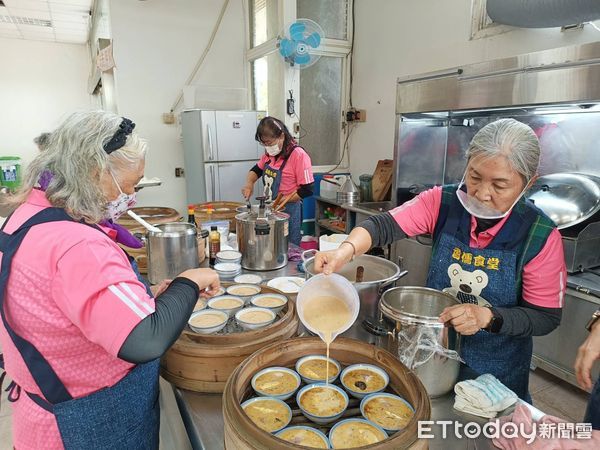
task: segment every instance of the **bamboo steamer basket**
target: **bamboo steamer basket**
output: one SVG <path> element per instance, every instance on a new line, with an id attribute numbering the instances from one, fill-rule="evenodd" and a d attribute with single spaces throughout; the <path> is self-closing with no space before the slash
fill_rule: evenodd
<path id="1" fill-rule="evenodd" d="M 317 337 L 302 337 L 272 344 L 253 354 L 234 371 L 228 381 L 223 396 L 225 450 L 265 450 L 278 449 L 301 450 L 305 447 L 283 441 L 257 427 L 248 417 L 241 407 L 241 403 L 248 398 L 255 396 L 250 385 L 252 376 L 263 368 L 274 366 L 283 366 L 293 368 L 296 361 L 303 356 L 311 354 L 325 354 L 325 344 Z M 390 378 L 389 389 L 404 398 L 415 408 L 415 415 L 406 428 L 382 442 L 359 448 L 372 450 L 421 449 L 428 448 L 427 440 L 417 440 L 417 425 L 419 420 L 429 420 L 431 416 L 431 404 L 425 388 L 416 376 L 411 372 L 393 355 L 387 351 L 358 340 L 338 337 L 330 346 L 330 356 L 338 361 L 344 366 L 357 363 L 368 363 L 376 365 L 386 370 Z M 293 413 L 292 425 L 307 421 L 296 406 Z M 349 408 L 341 419 L 351 416 L 360 416 L 360 411 Z M 317 424 L 310 424 L 315 427 L 322 428 Z"/>
<path id="2" fill-rule="evenodd" d="M 130 209 L 145 220 L 151 224 L 154 225 L 165 223 L 176 222 L 182 220 L 182 217 L 175 209 L 167 207 L 135 207 Z M 126 214 L 117 219 L 117 223 L 131 230 L 140 228 L 140 224 L 132 218 Z"/>
<path id="3" fill-rule="evenodd" d="M 260 349 L 275 342 L 279 342 L 297 335 L 299 323 L 294 302 L 289 297 L 285 308 L 278 314 L 280 318 L 272 324 L 262 329 L 224 335 L 201 335 L 185 329 L 171 348 L 166 352 L 161 361 L 161 373 L 163 377 L 178 387 L 194 391 L 208 393 L 222 393 L 227 380 L 236 367 L 250 355 Z M 286 295 L 280 291 L 261 285 L 262 293 L 274 293 Z M 222 283 L 225 288 L 233 283 Z"/>
<path id="4" fill-rule="evenodd" d="M 229 231 L 234 233 L 236 229 L 236 222 L 235 217 L 237 213 L 236 208 L 246 205 L 244 203 L 225 201 L 218 201 L 214 202 L 207 202 L 194 205 L 194 214 L 197 227 L 202 223 L 208 221 L 212 221 L 225 220 L 229 221 Z M 210 215 L 206 212 L 208 205 L 212 206 L 213 211 Z"/>

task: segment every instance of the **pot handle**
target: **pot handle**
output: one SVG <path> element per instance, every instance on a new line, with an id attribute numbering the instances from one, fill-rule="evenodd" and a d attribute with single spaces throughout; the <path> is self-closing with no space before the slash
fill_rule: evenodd
<path id="1" fill-rule="evenodd" d="M 380 285 L 378 289 L 378 296 L 381 296 L 386 289 L 391 285 L 404 276 L 408 274 L 408 270 L 402 270 L 398 275 L 398 276 Z"/>
<path id="2" fill-rule="evenodd" d="M 309 249 L 302 252 L 301 257 L 304 264 L 310 258 L 315 256 L 317 252 L 317 250 L 313 249 Z M 310 256 L 306 256 L 309 255 L 310 253 Z"/>
<path id="3" fill-rule="evenodd" d="M 391 331 L 384 327 L 373 323 L 369 319 L 365 319 L 362 323 L 363 328 L 370 333 L 374 335 L 382 337 L 385 336 L 389 336 L 393 339 L 395 339 L 395 334 Z"/>

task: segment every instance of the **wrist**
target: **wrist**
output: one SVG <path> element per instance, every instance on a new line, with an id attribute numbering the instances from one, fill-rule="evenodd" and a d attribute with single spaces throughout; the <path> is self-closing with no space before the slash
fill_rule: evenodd
<path id="1" fill-rule="evenodd" d="M 345 262 L 349 262 L 353 260 L 355 255 L 355 245 L 348 241 L 345 241 L 340 244 L 339 250 L 343 252 Z"/>
<path id="2" fill-rule="evenodd" d="M 487 329 L 491 324 L 493 320 L 494 316 L 492 311 L 491 308 L 483 306 L 484 307 L 480 307 L 483 309 L 482 316 L 482 323 L 480 324 L 482 329 Z"/>

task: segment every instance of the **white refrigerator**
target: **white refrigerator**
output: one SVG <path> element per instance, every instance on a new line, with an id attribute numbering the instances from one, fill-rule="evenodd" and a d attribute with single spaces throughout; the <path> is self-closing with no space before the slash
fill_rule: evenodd
<path id="1" fill-rule="evenodd" d="M 191 109 L 182 111 L 181 116 L 187 196 L 187 204 L 217 201 L 243 201 L 241 191 L 249 171 L 259 159 L 264 150 L 255 139 L 255 134 L 258 123 L 265 116 L 265 112 L 249 111 L 222 111 Z M 255 184 L 254 197 L 262 191 L 262 184 L 260 180 Z"/>

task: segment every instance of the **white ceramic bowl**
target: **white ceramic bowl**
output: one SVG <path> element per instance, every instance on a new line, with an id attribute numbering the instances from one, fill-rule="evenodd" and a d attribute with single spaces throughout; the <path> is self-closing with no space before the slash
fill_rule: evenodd
<path id="1" fill-rule="evenodd" d="M 248 330 L 252 330 L 262 328 L 269 325 L 275 321 L 276 315 L 270 310 L 265 308 L 249 307 L 240 310 L 235 314 L 235 318 L 237 323 L 243 328 Z M 245 315 L 252 312 L 262 312 L 268 314 L 270 318 L 268 320 L 261 322 L 249 322 L 243 319 Z"/>
<path id="2" fill-rule="evenodd" d="M 219 260 L 224 263 L 238 263 L 240 262 L 242 258 L 242 254 L 240 252 L 233 250 L 223 250 L 225 251 L 221 251 L 216 254 L 216 259 Z"/>
<path id="3" fill-rule="evenodd" d="M 227 323 L 229 316 L 225 313 L 218 310 L 205 309 L 192 313 L 188 322 L 191 329 L 195 332 L 201 334 L 210 334 L 215 333 L 219 331 L 224 328 Z M 217 325 L 211 326 L 201 326 L 193 324 L 194 318 L 204 315 L 215 315 L 221 318 L 222 322 Z"/>
<path id="4" fill-rule="evenodd" d="M 260 294 L 261 290 L 260 286 L 253 284 L 236 284 L 229 286 L 226 290 L 227 294 L 236 296 L 244 299 L 247 304 L 253 296 Z M 243 290 L 249 292 L 242 294 L 237 291 L 239 290 Z"/>
<path id="5" fill-rule="evenodd" d="M 290 407 L 283 401 L 273 397 L 256 397 L 245 401 L 241 405 L 242 409 L 246 410 L 244 409 L 249 405 L 255 402 L 260 401 L 269 400 L 280 403 L 282 405 L 284 405 L 288 412 L 287 420 L 284 420 L 282 425 L 280 428 L 270 431 L 272 433 L 276 433 L 286 427 L 290 422 L 292 418 L 292 411 Z"/>
<path id="6" fill-rule="evenodd" d="M 199 297 L 194 307 L 193 312 L 196 312 L 205 309 L 207 306 L 207 300 L 203 298 Z"/>
<path id="7" fill-rule="evenodd" d="M 224 312 L 230 317 L 236 313 L 243 308 L 244 304 L 244 300 L 238 297 L 230 295 L 221 295 L 223 296 L 214 297 L 209 300 L 207 304 L 208 308 Z M 223 307 L 218 303 L 222 300 L 228 300 L 230 299 L 235 300 L 238 306 L 232 307 Z"/>
<path id="8" fill-rule="evenodd" d="M 300 376 L 293 370 L 288 368 L 282 367 L 269 367 L 259 371 L 252 377 L 251 381 L 251 385 L 254 390 L 259 396 L 268 397 L 273 397 L 282 400 L 286 400 L 294 395 L 300 386 L 301 382 Z M 293 376 L 296 381 L 294 388 L 285 392 L 280 393 L 276 394 L 267 392 L 256 387 L 256 383 L 258 379 L 263 375 L 271 373 L 285 373 Z"/>
<path id="9" fill-rule="evenodd" d="M 296 372 L 300 375 L 301 379 L 307 384 L 316 383 L 322 383 L 326 381 L 323 379 L 318 379 L 309 377 L 300 373 L 300 369 L 302 365 L 308 361 L 313 360 L 325 360 L 327 359 L 326 355 L 307 355 L 297 360 L 295 367 Z M 328 382 L 333 383 L 337 379 L 340 374 L 341 370 L 341 366 L 338 361 L 332 358 L 329 358 L 329 361 L 337 367 L 337 372 L 329 377 Z"/>
<path id="10" fill-rule="evenodd" d="M 220 273 L 233 273 L 238 271 L 241 270 L 241 266 L 239 263 L 225 262 L 223 263 L 216 263 L 214 266 L 214 270 Z"/>
<path id="11" fill-rule="evenodd" d="M 385 426 L 377 421 L 369 417 L 365 414 L 365 410 L 369 402 L 379 399 L 384 398 L 393 399 L 405 404 L 412 412 L 412 416 L 408 420 L 407 424 L 411 420 L 415 413 L 413 406 L 407 401 L 403 398 L 399 396 L 393 394 L 380 392 L 381 393 L 372 394 L 365 396 L 362 400 L 360 404 L 360 409 L 361 413 L 365 419 L 379 426 L 389 433 L 394 433 L 405 428 L 406 425 L 394 427 Z"/>
<path id="12" fill-rule="evenodd" d="M 258 275 L 254 274 L 243 274 L 239 275 L 234 278 L 234 282 L 240 284 L 260 284 L 262 281 L 262 277 Z"/>
<path id="13" fill-rule="evenodd" d="M 304 430 L 312 432 L 322 439 L 324 444 L 325 444 L 327 449 L 331 448 L 329 440 L 325 434 L 319 430 L 313 427 L 297 425 L 298 426 L 293 426 L 285 428 L 282 430 L 276 433 L 276 437 L 283 439 L 282 436 L 286 431 L 297 430 Z"/>
<path id="14" fill-rule="evenodd" d="M 253 306 L 261 308 L 265 308 L 270 310 L 277 314 L 283 309 L 289 299 L 285 296 L 280 294 L 267 293 L 265 294 L 260 294 L 255 296 L 251 298 L 250 302 Z M 261 305 L 260 302 L 267 298 L 274 298 L 279 300 L 281 304 L 274 306 L 269 306 Z"/>
<path id="15" fill-rule="evenodd" d="M 348 406 L 349 398 L 346 392 L 338 386 L 331 384 L 319 383 L 315 383 L 303 387 L 297 392 L 296 399 L 297 403 L 303 415 L 310 420 L 319 424 L 327 424 L 335 421 L 341 417 Z M 333 415 L 325 416 L 319 416 L 305 410 L 301 403 L 301 399 L 306 393 L 317 388 L 321 388 L 332 389 L 340 393 L 344 400 L 344 407 L 340 412 Z"/>
<path id="16" fill-rule="evenodd" d="M 334 447 L 332 437 L 334 436 L 336 428 L 337 428 L 343 424 L 351 422 L 356 422 L 370 425 L 376 429 L 381 432 L 386 440 L 389 436 L 385 431 L 385 430 L 380 427 L 372 422 L 364 419 L 358 418 L 350 418 L 341 421 L 337 423 L 330 429 L 328 437 L 330 442 L 331 448 L 337 448 Z M 347 447 L 342 447 L 345 448 Z"/>
<path id="17" fill-rule="evenodd" d="M 382 391 L 386 388 L 389 383 L 389 375 L 382 369 L 374 365 L 368 364 L 355 364 L 347 367 L 342 371 L 340 375 L 340 379 L 341 383 L 346 390 L 354 397 L 358 399 L 361 399 L 370 394 L 378 393 Z M 379 389 L 371 391 L 363 391 L 359 390 L 356 386 L 348 386 L 344 381 L 344 377 L 350 372 L 354 370 L 361 370 L 359 369 L 371 371 L 382 377 L 384 381 L 384 386 Z"/>

